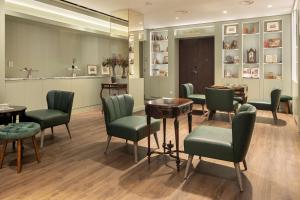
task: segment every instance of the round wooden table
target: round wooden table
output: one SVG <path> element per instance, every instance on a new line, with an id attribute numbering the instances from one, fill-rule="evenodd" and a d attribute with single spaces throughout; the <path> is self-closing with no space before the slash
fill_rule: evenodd
<path id="1" fill-rule="evenodd" d="M 26 109 L 28 109 L 24 106 L 18 106 L 10 105 L 12 106 L 8 106 L 8 108 L 1 109 L 0 107 L 0 119 L 4 117 L 5 118 L 7 118 L 12 117 L 12 118 L 11 122 L 14 123 L 16 122 L 16 116 L 20 116 L 18 117 L 21 118 L 24 116 L 25 112 Z"/>
<path id="2" fill-rule="evenodd" d="M 180 170 L 180 162 L 179 153 L 184 151 L 179 151 L 179 125 L 178 116 L 187 114 L 188 120 L 189 132 L 193 131 L 192 130 L 192 111 L 193 101 L 188 99 L 178 98 L 163 98 L 161 99 L 152 100 L 147 102 L 146 101 L 145 110 L 147 117 L 148 141 L 148 162 L 150 165 L 150 157 L 152 153 L 163 154 L 168 154 L 172 157 L 176 159 L 177 172 Z M 162 148 L 163 146 L 163 152 L 151 151 L 150 144 L 150 134 L 151 132 L 150 127 L 151 121 L 151 117 L 158 119 L 163 119 L 163 143 Z M 168 145 L 166 142 L 166 118 L 174 118 L 175 138 L 175 150 L 172 149 L 174 145 L 170 142 Z M 174 152 L 177 155 L 173 155 Z"/>

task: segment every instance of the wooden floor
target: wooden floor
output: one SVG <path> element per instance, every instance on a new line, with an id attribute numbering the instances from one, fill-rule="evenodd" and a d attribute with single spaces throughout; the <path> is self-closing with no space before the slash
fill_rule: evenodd
<path id="1" fill-rule="evenodd" d="M 86 199 L 90 200 L 99 199 L 222 199 L 281 199 L 285 200 L 292 199 L 300 199 L 300 136 L 297 132 L 295 123 L 291 115 L 279 114 L 280 123 L 276 126 L 273 124 L 270 112 L 259 111 L 251 144 L 247 156 L 248 170 L 243 173 L 244 192 L 240 193 L 236 180 L 235 171 L 232 163 L 219 161 L 205 158 L 201 161 L 194 159 L 190 177 L 185 183 L 183 179 L 187 156 L 182 154 L 183 161 L 180 172 L 176 173 L 175 162 L 166 156 L 153 156 L 150 167 L 146 158 L 146 139 L 140 143 L 139 153 L 140 163 L 134 164 L 133 146 L 130 142 L 127 146 L 124 140 L 113 138 L 110 146 L 108 155 L 103 154 L 106 144 L 106 134 L 103 117 L 98 109 L 85 112 L 73 114 L 70 128 L 74 138 L 70 140 L 64 126 L 55 128 L 55 137 L 51 137 L 50 130 L 46 130 L 45 146 L 42 152 L 42 163 L 36 163 L 30 140 L 25 144 L 25 149 L 22 173 L 16 174 L 16 154 L 9 146 L 3 167 L 0 171 L 0 199 L 31 199 L 35 200 L 54 199 L 60 200 L 65 199 Z M 193 115 L 193 127 L 203 124 L 224 127 L 230 127 L 226 114 L 218 114 L 215 121 L 205 121 L 202 116 Z M 187 118 L 180 118 L 180 145 L 183 150 L 183 139 L 188 133 Z M 168 119 L 167 132 L 168 140 L 173 139 L 174 134 L 173 121 Z M 155 147 L 153 138 L 151 146 Z M 162 134 L 160 134 L 159 140 L 162 141 Z"/>

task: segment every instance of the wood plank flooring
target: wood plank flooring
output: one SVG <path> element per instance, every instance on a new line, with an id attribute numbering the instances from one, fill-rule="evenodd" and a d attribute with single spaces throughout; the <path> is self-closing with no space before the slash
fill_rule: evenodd
<path id="1" fill-rule="evenodd" d="M 236 178 L 234 168 L 232 163 L 204 158 L 201 161 L 194 159 L 189 179 L 185 183 L 183 179 L 187 156 L 181 153 L 183 161 L 180 173 L 176 172 L 175 162 L 166 156 L 153 155 L 149 166 L 145 157 L 147 140 L 140 141 L 139 154 L 140 163 L 134 164 L 133 146 L 130 142 L 127 146 L 124 140 L 113 138 L 107 155 L 103 154 L 106 144 L 106 133 L 103 116 L 98 109 L 73 114 L 70 127 L 73 138 L 71 141 L 64 126 L 54 127 L 55 137 L 51 138 L 51 130 L 46 130 L 45 144 L 39 165 L 35 160 L 34 151 L 30 140 L 25 141 L 25 148 L 22 173 L 16 174 L 16 154 L 9 144 L 8 151 L 3 166 L 0 170 L 0 200 L 28 199 L 39 200 L 86 199 L 90 200 L 99 199 L 228 199 L 300 199 L 300 136 L 297 131 L 292 115 L 278 114 L 280 121 L 277 126 L 273 125 L 271 112 L 258 111 L 257 121 L 248 154 L 246 159 L 248 163 L 248 170 L 243 173 L 244 192 L 240 194 Z M 226 114 L 217 114 L 215 121 L 207 121 L 201 116 L 193 115 L 193 127 L 203 124 L 224 127 L 230 127 Z M 180 148 L 183 149 L 183 139 L 188 133 L 187 117 L 181 117 L 180 122 Z M 173 120 L 167 120 L 167 138 L 174 141 Z M 162 134 L 159 134 L 160 144 L 162 141 Z M 153 138 L 152 138 L 152 147 L 156 146 Z"/>

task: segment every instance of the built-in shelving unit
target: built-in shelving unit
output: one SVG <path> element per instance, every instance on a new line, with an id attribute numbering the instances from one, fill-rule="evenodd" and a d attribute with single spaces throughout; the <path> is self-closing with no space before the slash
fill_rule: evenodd
<path id="1" fill-rule="evenodd" d="M 151 38 L 150 47 L 150 76 L 168 76 L 168 67 L 169 69 L 168 62 L 168 33 L 167 29 L 162 31 L 154 31 L 150 32 L 150 40 Z"/>
<path id="2" fill-rule="evenodd" d="M 223 77 L 226 78 L 239 78 L 239 70 L 241 65 L 240 54 L 241 45 L 240 44 L 239 23 L 234 23 L 236 24 L 224 24 L 223 27 L 223 31 L 222 38 L 223 42 L 222 59 Z"/>
<path id="3" fill-rule="evenodd" d="M 259 61 L 260 55 L 260 23 L 258 22 L 244 22 L 242 25 L 242 56 L 243 60 L 242 69 L 242 77 L 246 79 L 259 79 L 260 77 L 260 59 Z"/>
<path id="4" fill-rule="evenodd" d="M 283 32 L 282 27 L 282 20 L 273 20 L 271 21 L 264 21 L 264 23 L 263 28 L 264 26 L 263 42 L 264 50 L 263 48 L 264 68 L 264 78 L 267 79 L 274 79 L 281 80 L 282 78 L 282 74 L 283 58 L 282 54 L 283 50 L 282 43 L 282 36 Z"/>
<path id="5" fill-rule="evenodd" d="M 128 60 L 129 66 L 129 73 L 130 75 L 134 74 L 134 62 L 135 64 L 134 60 L 135 62 L 134 57 L 134 36 L 135 35 L 131 34 L 129 36 L 129 62 Z"/>

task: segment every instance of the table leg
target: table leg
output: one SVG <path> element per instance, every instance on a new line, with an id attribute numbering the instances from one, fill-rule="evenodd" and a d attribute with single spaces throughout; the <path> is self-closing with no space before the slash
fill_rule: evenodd
<path id="1" fill-rule="evenodd" d="M 189 134 L 192 130 L 192 112 L 189 112 L 188 115 L 188 122 L 189 130 Z"/>
<path id="2" fill-rule="evenodd" d="M 151 123 L 151 117 L 147 115 L 147 122 L 148 136 L 148 154 L 147 152 L 148 158 L 148 164 L 150 164 L 150 156 L 151 152 L 150 145 L 150 141 L 151 129 L 151 125 L 150 127 Z"/>
<path id="3" fill-rule="evenodd" d="M 177 170 L 179 173 L 180 168 L 180 164 L 179 151 L 179 122 L 177 116 L 174 121 L 175 134 L 176 150 L 176 162 Z"/>
<path id="4" fill-rule="evenodd" d="M 166 151 L 166 118 L 163 118 L 163 150 L 165 154 Z"/>

